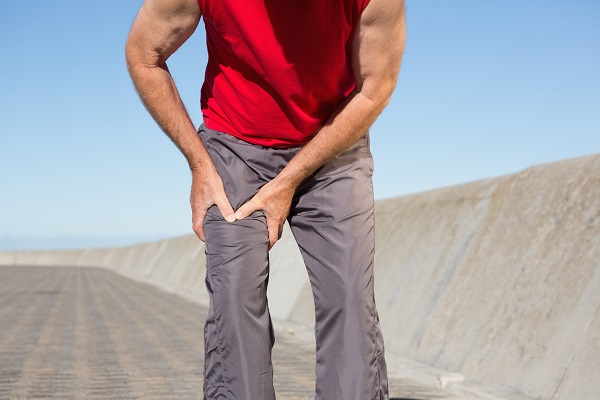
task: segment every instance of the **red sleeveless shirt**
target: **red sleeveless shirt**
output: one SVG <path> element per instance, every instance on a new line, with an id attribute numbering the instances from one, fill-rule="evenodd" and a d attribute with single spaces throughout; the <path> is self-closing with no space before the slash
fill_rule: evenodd
<path id="1" fill-rule="evenodd" d="M 369 0 L 198 0 L 205 24 L 208 53 L 208 62 L 201 94 L 201 106 L 205 125 L 209 128 L 225 132 L 252 143 L 269 147 L 293 147 L 305 144 L 353 89 L 355 85 L 350 54 L 352 39 L 361 14 Z"/>

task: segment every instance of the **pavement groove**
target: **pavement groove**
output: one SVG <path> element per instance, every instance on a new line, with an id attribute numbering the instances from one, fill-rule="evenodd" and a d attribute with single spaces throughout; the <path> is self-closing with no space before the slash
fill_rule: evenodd
<path id="1" fill-rule="evenodd" d="M 182 370 L 187 372 L 190 368 L 177 368 L 178 358 L 177 353 L 181 354 L 183 350 L 189 352 L 190 347 L 188 343 L 174 337 L 175 330 L 167 331 L 159 318 L 155 317 L 139 306 L 140 299 L 132 299 L 116 285 L 112 286 L 103 281 L 108 295 L 104 297 L 105 301 L 104 307 L 106 311 L 119 317 L 114 325 L 116 333 L 112 336 L 121 335 L 120 328 L 125 326 L 129 330 L 133 329 L 138 333 L 133 339 L 137 345 L 135 349 L 139 359 L 149 359 L 153 362 L 148 366 L 160 366 L 160 368 L 149 368 L 146 373 L 154 377 L 166 378 L 151 381 L 147 391 L 161 394 L 162 398 L 178 398 L 185 399 L 194 397 L 194 391 L 187 383 L 197 381 L 181 374 Z M 177 341 L 176 346 L 170 345 L 173 340 Z M 113 299 L 120 298 L 119 304 Z M 203 371 L 199 370 L 200 377 Z M 161 315 L 158 311 L 156 315 Z"/>
<path id="2" fill-rule="evenodd" d="M 65 296 L 56 296 L 56 302 L 51 314 L 49 315 L 48 322 L 42 329 L 35 348 L 31 353 L 22 369 L 28 376 L 30 371 L 35 371 L 39 378 L 30 384 L 17 386 L 13 392 L 13 396 L 18 397 L 19 390 L 29 398 L 54 397 L 61 393 L 72 393 L 75 381 L 73 371 L 69 368 L 73 361 L 72 348 L 71 344 L 74 339 L 74 324 L 65 323 L 61 316 L 74 314 L 77 304 L 74 297 L 75 293 L 73 290 L 61 289 Z M 70 275 L 64 280 L 63 288 L 68 288 L 75 275 Z"/>
<path id="3" fill-rule="evenodd" d="M 8 360 L 0 359 L 2 365 L 2 369 L 0 373 L 0 381 L 6 388 L 1 391 L 7 394 L 9 399 L 18 398 L 27 398 L 26 393 L 23 393 L 24 389 L 29 386 L 30 382 L 27 374 L 26 366 L 31 354 L 39 347 L 37 346 L 41 333 L 41 329 L 45 326 L 56 303 L 56 291 L 32 291 L 31 293 L 35 299 L 33 304 L 29 304 L 22 302 L 26 309 L 24 316 L 14 328 L 11 335 L 6 337 L 7 341 L 2 343 L 2 350 L 6 349 L 10 352 Z M 23 292 L 15 292 L 16 296 L 23 296 Z M 58 288 L 62 287 L 62 282 L 58 281 Z M 8 383 L 2 378 L 9 376 Z"/>
<path id="4" fill-rule="evenodd" d="M 203 373 L 203 328 L 207 310 L 202 306 L 149 285 L 132 280 L 102 268 L 60 267 L 0 267 L 0 400 L 45 399 L 78 400 L 193 400 L 202 399 Z M 274 381 L 277 398 L 285 400 L 314 400 L 314 348 L 285 332 L 277 332 L 273 351 Z M 405 379 L 390 379 L 390 395 L 396 398 L 422 400 L 438 399 L 451 400 L 450 395 Z"/>
<path id="5" fill-rule="evenodd" d="M 31 303 L 31 298 L 19 295 L 27 291 L 30 293 L 35 293 L 40 288 L 44 288 L 44 281 L 49 277 L 30 277 L 36 281 L 27 283 L 26 276 L 20 276 L 15 285 L 11 285 L 10 291 L 1 293 L 0 298 L 0 321 L 6 321 L 10 318 L 18 318 L 20 313 L 23 311 L 20 303 Z M 0 275 L 0 282 L 12 282 L 12 277 L 5 273 Z"/>

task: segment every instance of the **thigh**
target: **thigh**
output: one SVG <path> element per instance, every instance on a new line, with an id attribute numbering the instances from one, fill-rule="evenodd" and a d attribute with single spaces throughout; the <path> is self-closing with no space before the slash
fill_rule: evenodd
<path id="1" fill-rule="evenodd" d="M 319 284 L 327 282 L 328 285 L 356 284 L 369 277 L 361 272 L 372 267 L 374 248 L 374 204 L 372 183 L 373 161 L 369 148 L 368 133 L 348 150 L 318 170 L 300 187 L 294 199 L 288 220 L 306 263 L 316 297 L 322 289 L 325 298 L 332 288 L 318 288 Z"/>
<path id="2" fill-rule="evenodd" d="M 248 283 L 257 288 L 256 279 L 261 283 L 264 278 L 264 271 L 268 264 L 268 232 L 264 212 L 256 211 L 245 219 L 231 223 L 225 221 L 215 204 L 208 211 L 203 223 L 206 237 L 207 273 L 210 282 L 215 288 L 226 283 L 232 290 L 241 289 Z M 234 210 L 238 208 L 258 192 L 268 178 L 254 167 L 253 160 L 263 158 L 263 149 L 224 133 L 210 129 L 202 125 L 199 130 L 199 134 L 223 183 L 226 194 Z"/>
<path id="3" fill-rule="evenodd" d="M 263 152 L 261 148 L 219 131 L 209 129 L 202 125 L 199 130 L 199 135 L 223 183 L 227 197 L 234 210 L 238 208 L 258 192 L 261 186 L 267 182 L 268 177 L 255 165 L 255 160 L 263 157 Z"/>
<path id="4" fill-rule="evenodd" d="M 374 231 L 374 205 L 372 183 L 373 161 L 368 148 L 368 137 L 364 137 L 347 151 L 317 171 L 300 189 L 295 199 L 289 221 L 305 262 L 311 282 L 315 306 L 315 324 L 317 372 L 316 380 L 318 398 L 371 399 L 379 386 L 380 349 L 378 343 L 378 324 L 373 289 Z"/>

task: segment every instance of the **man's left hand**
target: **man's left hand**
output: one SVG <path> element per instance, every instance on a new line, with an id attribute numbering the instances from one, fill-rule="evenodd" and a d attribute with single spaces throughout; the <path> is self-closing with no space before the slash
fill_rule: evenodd
<path id="1" fill-rule="evenodd" d="M 265 213 L 269 240 L 269 251 L 282 235 L 283 226 L 289 213 L 292 200 L 295 191 L 295 187 L 288 185 L 279 183 L 276 178 L 263 186 L 254 197 L 239 208 L 235 214 L 236 219 L 243 219 L 256 211 L 261 210 Z"/>

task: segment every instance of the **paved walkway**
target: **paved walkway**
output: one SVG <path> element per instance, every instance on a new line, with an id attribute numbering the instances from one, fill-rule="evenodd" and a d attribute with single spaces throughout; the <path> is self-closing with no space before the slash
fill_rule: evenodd
<path id="1" fill-rule="evenodd" d="M 40 399 L 177 400 L 202 399 L 203 347 L 202 334 L 206 310 L 195 303 L 101 268 L 43 267 L 0 267 L 0 400 Z M 277 334 L 273 357 L 277 398 L 285 400 L 314 399 L 314 350 L 300 343 L 287 333 Z M 451 399 L 448 395 L 407 380 L 391 379 L 390 394 L 397 399 Z"/>

